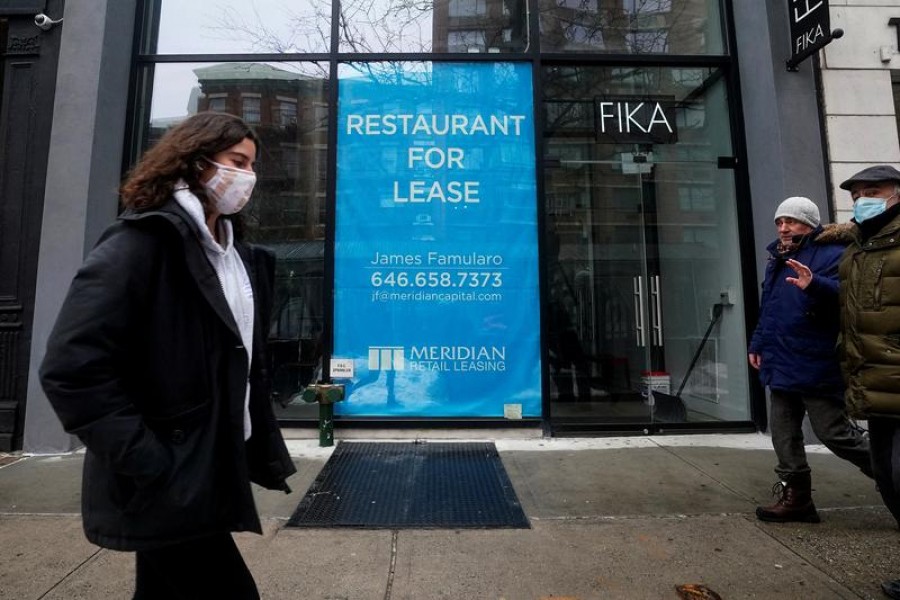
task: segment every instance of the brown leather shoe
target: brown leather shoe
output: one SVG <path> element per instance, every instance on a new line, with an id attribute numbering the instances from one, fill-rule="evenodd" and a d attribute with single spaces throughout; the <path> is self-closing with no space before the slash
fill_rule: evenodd
<path id="1" fill-rule="evenodd" d="M 794 480 L 776 483 L 773 487 L 773 494 L 777 499 L 773 505 L 765 507 L 756 507 L 756 515 L 759 520 L 770 522 L 796 522 L 819 523 L 820 519 L 811 497 L 811 480 L 804 478 L 799 478 Z"/>

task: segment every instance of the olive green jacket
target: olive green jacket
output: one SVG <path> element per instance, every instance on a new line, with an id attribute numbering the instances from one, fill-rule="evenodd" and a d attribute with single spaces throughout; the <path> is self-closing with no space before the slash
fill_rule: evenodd
<path id="1" fill-rule="evenodd" d="M 841 360 L 843 373 L 848 385 L 845 399 L 849 413 L 855 418 L 884 417 L 900 418 L 900 214 L 867 241 L 862 242 L 858 227 L 852 223 L 845 226 L 844 232 L 849 238 L 850 243 L 843 255 L 839 266 L 841 317 Z"/>

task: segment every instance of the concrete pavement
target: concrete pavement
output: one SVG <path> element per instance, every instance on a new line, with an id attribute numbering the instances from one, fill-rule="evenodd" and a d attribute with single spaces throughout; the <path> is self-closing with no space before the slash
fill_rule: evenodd
<path id="1" fill-rule="evenodd" d="M 257 489 L 258 508 L 264 519 L 265 535 L 236 535 L 264 599 L 500 599 L 509 600 L 580 599 L 677 599 L 676 584 L 703 583 L 726 600 L 750 598 L 779 599 L 882 598 L 879 581 L 900 576 L 900 534 L 871 482 L 852 466 L 817 446 L 808 448 L 821 524 L 773 524 L 757 522 L 752 513 L 756 504 L 770 502 L 774 456 L 766 436 L 758 434 L 572 439 L 545 439 L 506 433 L 495 442 L 531 525 L 529 530 L 396 530 L 285 529 L 283 525 L 331 453 L 310 439 L 288 440 L 299 472 L 291 478 L 292 496 Z M 85 542 L 78 513 L 81 453 L 59 456 L 0 456 L 0 599 L 130 599 L 133 588 L 133 555 L 100 549 Z"/>

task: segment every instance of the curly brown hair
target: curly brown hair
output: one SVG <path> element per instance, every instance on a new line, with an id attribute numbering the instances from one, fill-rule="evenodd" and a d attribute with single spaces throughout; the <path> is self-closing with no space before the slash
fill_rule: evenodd
<path id="1" fill-rule="evenodd" d="M 255 132 L 241 118 L 229 114 L 213 112 L 202 112 L 190 117 L 167 131 L 158 142 L 145 153 L 127 176 L 120 190 L 123 205 L 139 212 L 157 208 L 169 200 L 178 180 L 183 179 L 207 211 L 209 202 L 199 178 L 202 163 L 214 155 L 227 149 L 249 137 L 259 150 L 259 140 Z"/>

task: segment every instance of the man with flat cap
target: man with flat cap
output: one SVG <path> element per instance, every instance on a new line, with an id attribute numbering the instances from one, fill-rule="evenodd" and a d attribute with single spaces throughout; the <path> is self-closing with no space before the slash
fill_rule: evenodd
<path id="1" fill-rule="evenodd" d="M 770 430 L 777 461 L 775 471 L 779 479 L 773 489 L 777 500 L 772 505 L 756 507 L 756 517 L 764 521 L 817 523 L 820 519 L 812 498 L 811 470 L 805 453 L 802 423 L 807 413 L 813 430 L 822 443 L 838 456 L 853 463 L 867 475 L 872 475 L 868 441 L 849 421 L 843 401 L 845 386 L 840 371 L 836 344 L 839 330 L 838 265 L 847 243 L 841 241 L 840 225 L 821 225 L 818 206 L 806 197 L 789 197 L 779 205 L 773 217 L 778 236 L 767 248 L 769 258 L 763 283 L 759 319 L 748 349 L 748 361 L 759 373 L 760 381 L 771 391 Z"/>
<path id="2" fill-rule="evenodd" d="M 842 258 L 839 269 L 840 278 L 842 370 L 848 386 L 845 396 L 848 412 L 855 417 L 868 420 L 872 465 L 876 482 L 886 506 L 900 525 L 900 171 L 888 164 L 866 168 L 839 185 L 852 194 L 855 227 L 849 228 L 850 242 Z M 882 589 L 888 597 L 900 599 L 900 579 L 883 582 Z"/>

